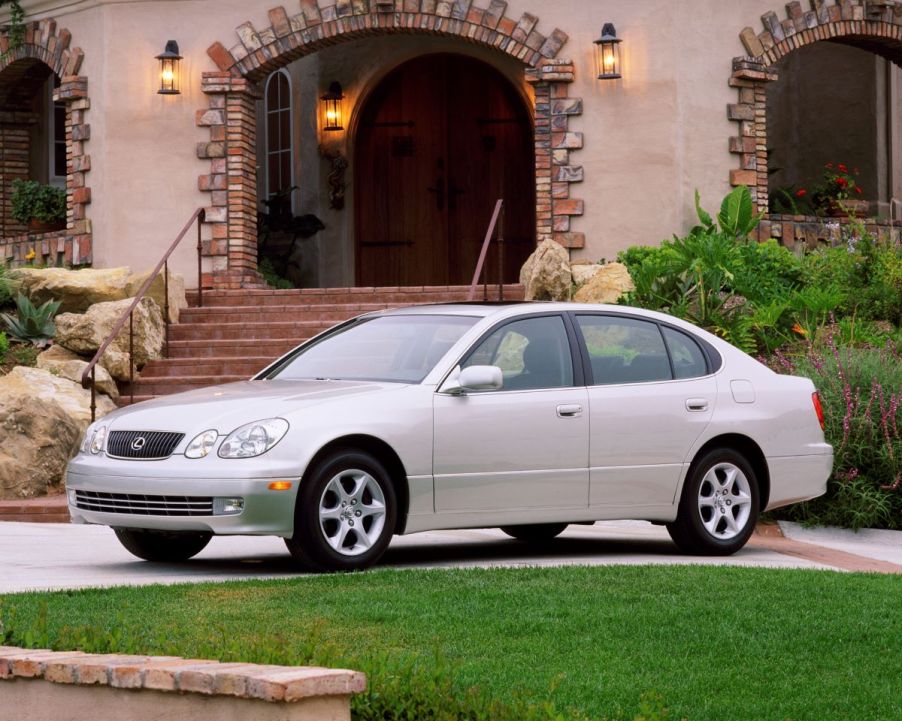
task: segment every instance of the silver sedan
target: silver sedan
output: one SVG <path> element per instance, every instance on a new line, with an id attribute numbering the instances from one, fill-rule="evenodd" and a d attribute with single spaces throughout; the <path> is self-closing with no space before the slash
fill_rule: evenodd
<path id="1" fill-rule="evenodd" d="M 306 568 L 322 571 L 363 569 L 377 561 L 394 535 L 434 529 L 498 527 L 523 542 L 547 542 L 570 524 L 612 519 L 643 519 L 665 525 L 679 548 L 697 554 L 730 554 L 746 544 L 760 512 L 823 494 L 832 466 L 832 448 L 825 442 L 819 397 L 810 379 L 776 374 L 726 342 L 687 323 L 662 314 L 619 306 L 520 303 L 419 306 L 365 315 L 339 325 L 299 346 L 250 380 L 164 397 L 115 411 L 91 426 L 66 476 L 73 522 L 110 525 L 126 549 L 148 561 L 182 561 L 198 553 L 215 533 L 283 536 L 291 553 Z"/>

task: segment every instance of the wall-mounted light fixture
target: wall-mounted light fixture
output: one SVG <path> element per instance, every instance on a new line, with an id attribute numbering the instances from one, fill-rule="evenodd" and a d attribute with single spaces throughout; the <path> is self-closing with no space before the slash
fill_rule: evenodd
<path id="1" fill-rule="evenodd" d="M 595 52 L 596 72 L 598 79 L 616 79 L 621 78 L 621 46 L 622 40 L 617 37 L 615 28 L 613 23 L 607 23 L 603 26 L 601 37 L 595 41 Z"/>
<path id="2" fill-rule="evenodd" d="M 328 91 L 321 97 L 323 117 L 322 128 L 325 131 L 340 131 L 344 129 L 343 123 L 342 110 L 343 91 L 339 82 L 333 81 L 330 85 Z"/>
<path id="3" fill-rule="evenodd" d="M 180 62 L 182 57 L 179 53 L 178 43 L 174 40 L 169 40 L 166 44 L 164 51 L 155 57 L 160 63 L 160 87 L 157 94 L 180 94 Z"/>

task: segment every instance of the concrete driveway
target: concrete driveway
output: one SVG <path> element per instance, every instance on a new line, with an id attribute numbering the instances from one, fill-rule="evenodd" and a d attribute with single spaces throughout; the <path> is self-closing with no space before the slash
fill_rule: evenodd
<path id="1" fill-rule="evenodd" d="M 902 572 L 902 533 L 887 532 L 877 540 L 861 540 L 851 553 L 843 533 L 831 535 L 826 542 L 833 546 L 808 543 L 806 528 L 795 531 L 805 540 L 758 532 L 741 552 L 726 558 L 700 558 L 679 554 L 664 529 L 642 521 L 599 522 L 593 526 L 572 526 L 544 549 L 534 549 L 513 540 L 496 529 L 430 532 L 395 538 L 379 567 L 408 568 L 562 565 L 659 564 L 709 564 L 754 567 L 773 567 Z M 211 581 L 257 578 L 282 578 L 299 576 L 280 538 L 217 537 L 200 555 L 185 564 L 151 564 L 136 559 L 122 548 L 109 528 L 66 524 L 0 523 L 0 593 L 102 586 Z"/>

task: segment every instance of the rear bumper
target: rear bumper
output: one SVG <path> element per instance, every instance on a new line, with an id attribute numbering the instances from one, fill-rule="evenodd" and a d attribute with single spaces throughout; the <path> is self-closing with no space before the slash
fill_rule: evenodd
<path id="1" fill-rule="evenodd" d="M 286 537 L 293 535 L 295 502 L 299 479 L 293 478 L 292 488 L 287 491 L 271 491 L 268 487 L 272 479 L 225 479 L 197 478 L 163 479 L 156 477 L 96 474 L 78 471 L 70 466 L 67 474 L 66 485 L 69 498 L 69 511 L 73 523 L 103 525 L 118 528 L 208 532 L 219 535 L 272 535 Z M 243 511 L 233 515 L 215 515 L 211 514 L 180 516 L 134 514 L 127 511 L 105 512 L 87 509 L 75 501 L 77 491 L 157 497 L 164 496 L 184 496 L 208 498 L 241 498 L 244 502 Z"/>
<path id="2" fill-rule="evenodd" d="M 827 450 L 820 454 L 797 456 L 771 457 L 767 459 L 770 475 L 770 496 L 765 510 L 770 510 L 793 503 L 808 500 L 823 495 L 826 491 L 827 482 L 833 470 L 833 451 L 829 445 L 824 444 Z"/>

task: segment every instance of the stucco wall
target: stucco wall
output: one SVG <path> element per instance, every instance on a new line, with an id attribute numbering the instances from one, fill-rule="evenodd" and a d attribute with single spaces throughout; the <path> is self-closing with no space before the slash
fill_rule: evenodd
<path id="1" fill-rule="evenodd" d="M 571 195 L 585 200 L 585 216 L 574 220 L 572 230 L 587 233 L 587 248 L 573 252 L 574 258 L 609 258 L 632 243 L 654 243 L 694 223 L 693 190 L 698 187 L 706 205 L 712 208 L 729 189 L 728 177 L 737 160 L 728 153 L 728 139 L 736 129 L 726 118 L 726 105 L 736 101 L 736 92 L 727 85 L 732 58 L 745 53 L 737 35 L 744 26 L 760 27 L 760 14 L 783 7 L 772 0 L 634 0 L 628 3 L 611 0 L 510 0 L 507 13 L 512 18 L 529 11 L 539 17 L 538 31 L 548 34 L 557 26 L 570 36 L 559 56 L 574 59 L 577 73 L 569 95 L 584 99 L 584 114 L 573 119 L 569 129 L 584 133 L 585 147 L 572 155 L 572 162 L 585 166 L 585 182 L 573 187 Z M 201 71 L 215 69 L 205 50 L 216 39 L 229 46 L 237 42 L 234 28 L 249 19 L 256 27 L 268 26 L 267 11 L 273 4 L 231 0 L 138 0 L 127 3 L 26 3 L 25 8 L 44 8 L 35 18 L 51 15 L 73 32 L 73 43 L 86 51 L 83 72 L 90 80 L 93 202 L 88 211 L 95 230 L 95 265 L 129 264 L 137 268 L 152 265 L 192 211 L 209 200 L 197 190 L 197 177 L 210 166 L 195 157 L 194 145 L 210 137 L 194 125 L 195 110 L 205 106 L 199 88 Z M 623 80 L 601 82 L 593 77 L 593 44 L 604 22 L 614 22 L 623 42 Z M 183 95 L 168 97 L 156 95 L 157 69 L 154 59 L 169 38 L 178 40 L 183 56 Z M 391 36 L 347 59 L 366 59 L 370 80 L 382 70 L 379 65 L 407 40 Z M 193 286 L 193 251 L 190 242 L 178 253 L 176 264 Z M 346 209 L 340 223 L 349 224 L 353 215 Z M 289 13 L 297 12 L 297 2 L 288 2 Z M 360 80 L 359 92 L 365 92 L 366 80 Z M 300 162 L 312 151 L 303 149 Z M 341 263 L 341 255 L 326 264 Z M 342 62 L 349 74 L 353 64 Z"/>

